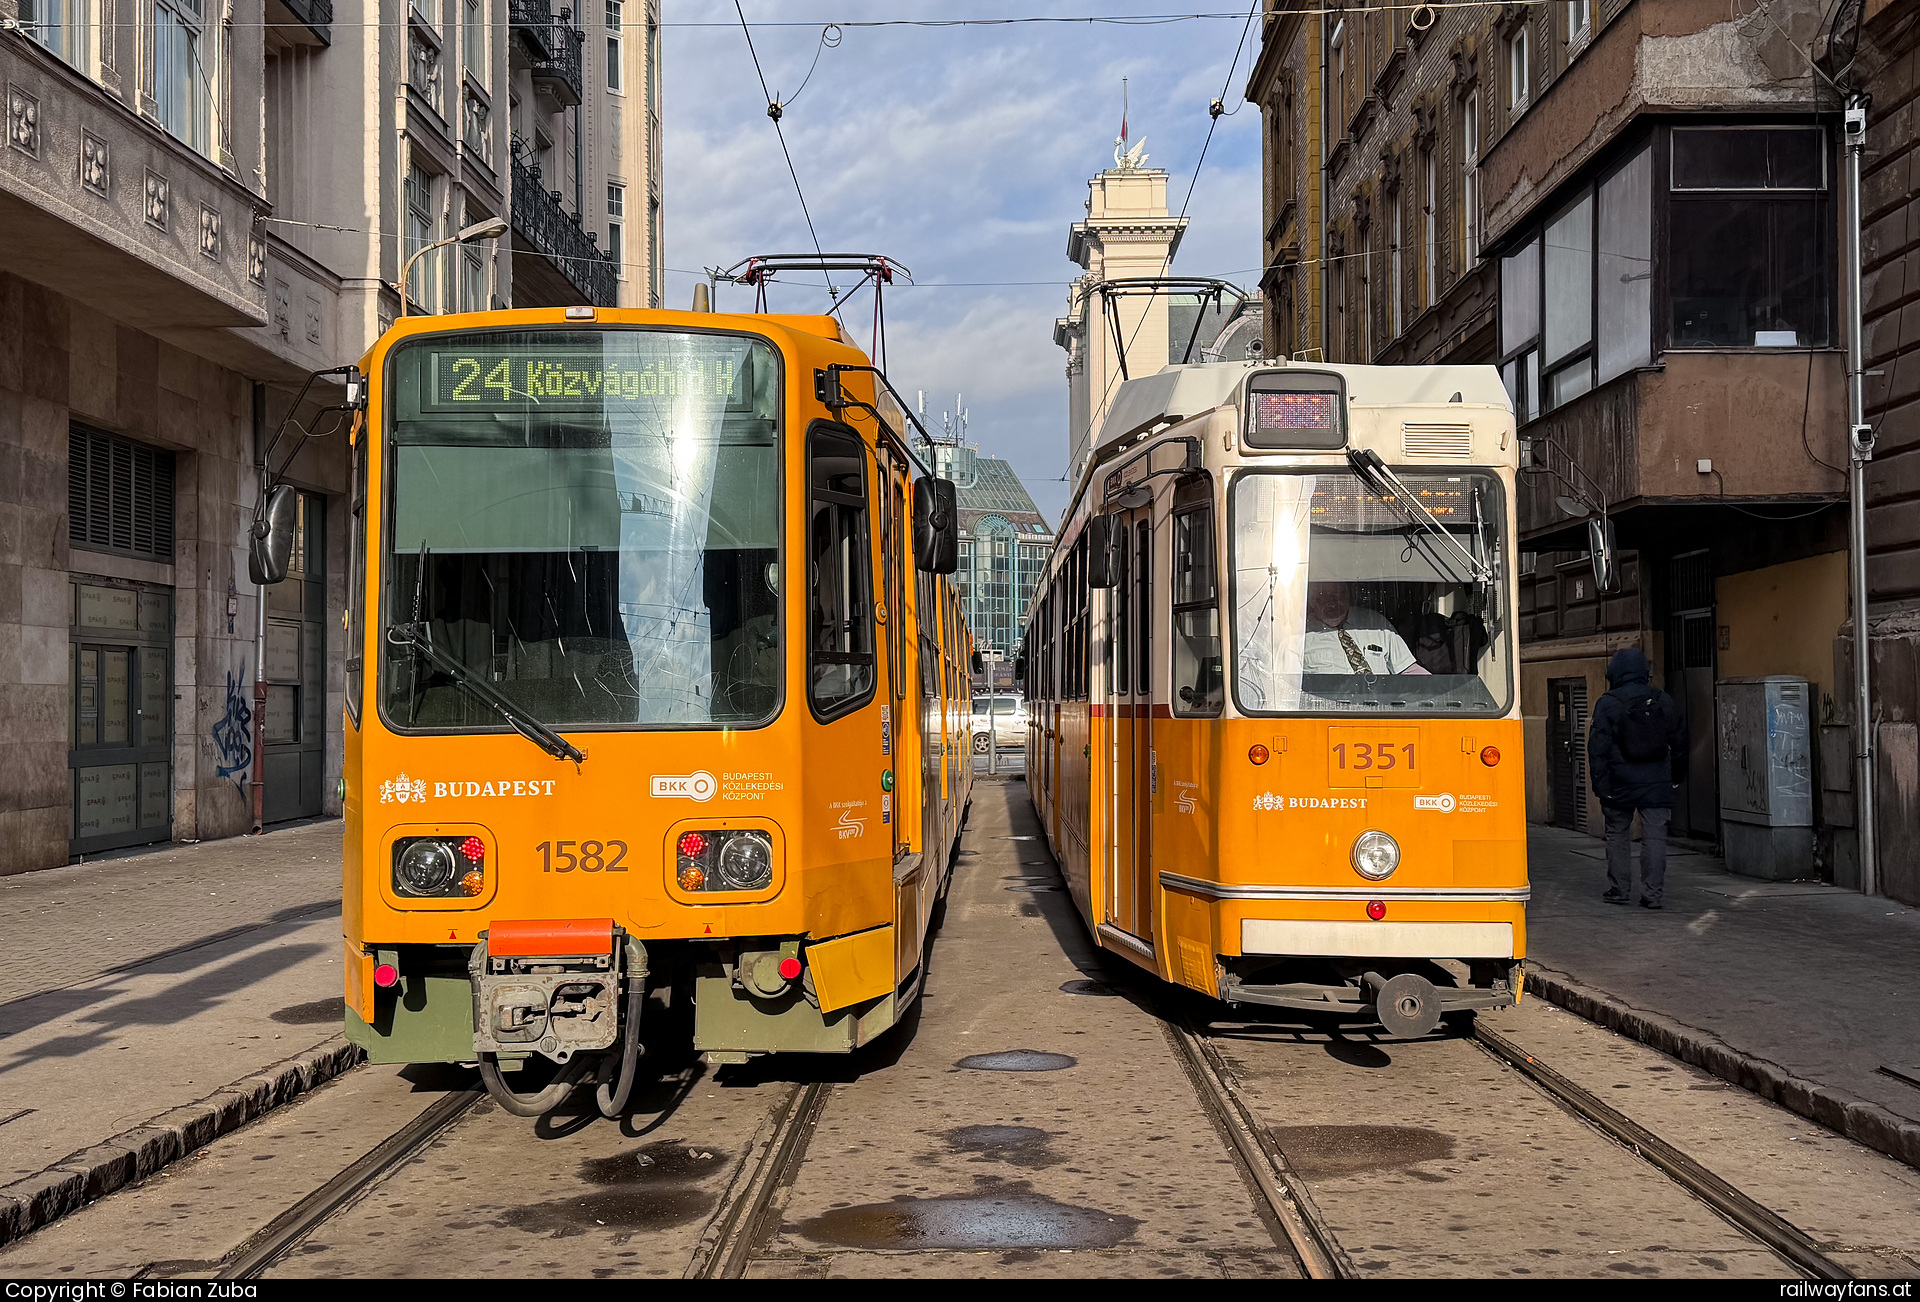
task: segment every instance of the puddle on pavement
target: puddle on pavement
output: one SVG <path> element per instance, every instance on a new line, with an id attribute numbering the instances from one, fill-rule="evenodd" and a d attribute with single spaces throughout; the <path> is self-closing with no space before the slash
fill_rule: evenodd
<path id="1" fill-rule="evenodd" d="M 1006 891 L 1020 893 L 1059 893 L 1064 889 L 1058 885 L 1048 884 L 1028 884 L 1005 887 Z"/>
<path id="2" fill-rule="evenodd" d="M 859 1249 L 1109 1248 L 1127 1241 L 1140 1223 L 1134 1218 L 1061 1202 L 1034 1193 L 1009 1191 L 968 1196 L 914 1198 L 836 1209 L 801 1223 L 797 1230 L 814 1241 Z"/>
<path id="3" fill-rule="evenodd" d="M 340 996 L 282 1008 L 269 1014 L 270 1020 L 285 1025 L 318 1025 L 344 1021 L 344 999 Z"/>
<path id="4" fill-rule="evenodd" d="M 504 1225 L 557 1239 L 576 1237 L 600 1228 L 611 1232 L 615 1243 L 625 1243 L 636 1233 L 680 1226 L 710 1214 L 718 1195 L 697 1185 L 707 1176 L 730 1169 L 728 1155 L 721 1150 L 679 1141 L 661 1141 L 619 1154 L 581 1161 L 579 1176 L 595 1189 L 578 1196 L 510 1208 L 499 1217 Z"/>
<path id="5" fill-rule="evenodd" d="M 1119 992 L 1104 982 L 1087 979 L 1076 979 L 1063 983 L 1060 988 L 1062 992 L 1074 995 L 1109 997 L 1117 996 Z"/>
<path id="6" fill-rule="evenodd" d="M 952 1152 L 980 1154 L 975 1160 L 991 1159 L 1003 1161 L 1015 1166 L 1032 1169 L 1054 1166 L 1065 1160 L 1048 1151 L 1052 1134 L 1036 1127 L 1000 1124 L 965 1126 L 946 1131 L 943 1136 Z"/>
<path id="7" fill-rule="evenodd" d="M 1019 1049 L 970 1055 L 957 1061 L 955 1065 L 958 1069 L 1006 1072 L 1041 1072 L 1067 1069 L 1077 1065 L 1077 1059 L 1069 1055 L 1028 1049 Z"/>
<path id="8" fill-rule="evenodd" d="M 1422 1162 L 1451 1158 L 1456 1144 L 1452 1136 L 1428 1128 L 1357 1125 L 1274 1127 L 1269 1132 L 1299 1176 L 1310 1179 L 1346 1176 L 1380 1170 L 1403 1169 Z"/>

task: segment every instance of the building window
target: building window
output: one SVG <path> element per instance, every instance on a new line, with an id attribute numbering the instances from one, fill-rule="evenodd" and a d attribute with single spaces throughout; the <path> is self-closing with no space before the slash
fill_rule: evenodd
<path id="1" fill-rule="evenodd" d="M 1517 420 L 1523 423 L 1538 416 L 1540 252 L 1540 240 L 1537 235 L 1513 253 L 1500 260 L 1500 327 L 1503 361 L 1501 371 L 1514 405 Z"/>
<path id="2" fill-rule="evenodd" d="M 99 31 L 95 23 L 92 0 L 22 0 L 19 20 L 23 31 L 73 67 L 90 77 L 95 76 L 99 57 Z"/>
<path id="3" fill-rule="evenodd" d="M 1651 357 L 1652 228 L 1653 152 L 1649 144 L 1601 182 L 1598 189 L 1597 225 L 1596 328 L 1597 383 L 1604 383 L 1631 368 L 1648 364 Z"/>
<path id="4" fill-rule="evenodd" d="M 1347 121 L 1345 106 L 1346 61 L 1344 20 L 1335 21 L 1329 40 L 1325 97 L 1332 111 L 1330 138 L 1337 138 L 1345 133 Z"/>
<path id="5" fill-rule="evenodd" d="M 608 255 L 615 265 L 616 275 L 622 279 L 627 279 L 624 234 L 625 200 L 626 185 L 609 182 L 607 186 L 608 238 Z"/>
<path id="6" fill-rule="evenodd" d="M 469 75 L 482 84 L 486 84 L 489 65 L 487 8 L 485 0 L 463 0 L 463 29 L 462 38 L 464 65 Z"/>
<path id="7" fill-rule="evenodd" d="M 1517 110 L 1525 106 L 1530 85 L 1529 28 L 1523 24 L 1514 31 L 1507 43 L 1508 108 Z"/>
<path id="8" fill-rule="evenodd" d="M 174 454 L 79 426 L 70 428 L 68 475 L 70 545 L 87 549 L 133 555 L 171 563 L 174 558 Z"/>
<path id="9" fill-rule="evenodd" d="M 405 184 L 406 218 L 404 257 L 413 263 L 405 293 L 419 310 L 429 313 L 437 311 L 440 297 L 438 268 L 439 250 L 413 261 L 414 257 L 436 241 L 436 177 L 415 163 L 410 165 Z"/>
<path id="10" fill-rule="evenodd" d="M 1397 338 L 1403 328 L 1404 292 L 1403 248 L 1405 241 L 1405 208 L 1408 191 L 1403 187 L 1394 192 L 1392 199 L 1392 228 L 1390 239 L 1388 310 L 1389 314 L 1387 335 L 1389 339 Z"/>
<path id="11" fill-rule="evenodd" d="M 154 9 L 154 97 L 161 126 L 201 154 L 212 156 L 210 124 L 212 99 L 201 0 L 157 0 Z"/>
<path id="12" fill-rule="evenodd" d="M 1421 156 L 1422 215 L 1423 223 L 1422 258 L 1417 306 L 1423 310 L 1437 301 L 1438 274 L 1437 261 L 1438 228 L 1437 217 L 1437 182 L 1434 149 L 1428 148 Z"/>
<path id="13" fill-rule="evenodd" d="M 489 310 L 490 298 L 488 257 L 480 241 L 469 241 L 461 244 L 461 308 L 469 313 Z M 469 206 L 467 216 L 469 225 L 484 220 L 486 215 Z"/>
<path id="14" fill-rule="evenodd" d="M 624 82 L 622 52 L 623 42 L 623 0 L 605 0 L 606 62 L 606 81 L 608 91 L 616 93 L 624 93 Z"/>
<path id="15" fill-rule="evenodd" d="M 1480 134 L 1479 93 L 1477 87 L 1470 89 L 1461 104 L 1461 146 L 1462 174 L 1461 197 L 1462 270 L 1477 265 L 1480 256 L 1479 237 L 1479 174 Z"/>
<path id="16" fill-rule="evenodd" d="M 1570 57 L 1584 47 L 1592 33 L 1592 0 L 1565 0 L 1564 7 L 1566 16 L 1567 36 Z"/>
<path id="17" fill-rule="evenodd" d="M 1822 127 L 1687 127 L 1671 130 L 1669 287 L 1672 300 L 1672 338 L 1675 346 L 1763 346 L 1818 347 L 1827 345 L 1832 304 L 1832 221 L 1827 195 L 1827 137 Z"/>
<path id="18" fill-rule="evenodd" d="M 1550 219 L 1545 227 L 1542 253 L 1543 283 L 1541 346 L 1547 408 L 1556 407 L 1593 387 L 1592 347 L 1593 265 L 1594 257 L 1593 196 L 1590 190 L 1570 202 Z"/>

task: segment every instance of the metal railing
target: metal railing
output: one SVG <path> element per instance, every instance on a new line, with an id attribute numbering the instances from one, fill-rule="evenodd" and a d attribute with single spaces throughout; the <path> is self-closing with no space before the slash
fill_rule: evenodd
<path id="1" fill-rule="evenodd" d="M 535 84 L 546 83 L 563 105 L 571 107 L 580 103 L 584 88 L 582 47 L 585 35 L 564 18 L 552 24 L 549 36 L 550 57 L 533 61 L 531 71 Z"/>
<path id="2" fill-rule="evenodd" d="M 509 0 L 509 23 L 511 31 L 524 42 L 530 56 L 537 61 L 551 58 L 553 54 L 554 24 L 551 0 Z"/>
<path id="3" fill-rule="evenodd" d="M 516 157 L 512 161 L 512 226 L 534 249 L 548 258 L 592 306 L 616 306 L 618 270 L 611 258 L 586 236 L 576 219 L 545 189 L 537 169 Z"/>

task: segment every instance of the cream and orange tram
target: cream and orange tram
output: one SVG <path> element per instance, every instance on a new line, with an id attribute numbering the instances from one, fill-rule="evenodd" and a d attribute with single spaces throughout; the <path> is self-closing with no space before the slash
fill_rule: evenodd
<path id="1" fill-rule="evenodd" d="M 1493 367 L 1386 367 L 1234 362 L 1171 367 L 1120 386 L 1031 608 L 1022 666 L 1030 704 L 1029 787 L 1075 902 L 1102 946 L 1167 979 L 1224 1000 L 1376 1019 L 1394 1035 L 1424 1035 L 1446 1014 L 1504 1006 L 1518 1000 L 1528 887 L 1513 567 L 1517 442 L 1511 405 Z"/>

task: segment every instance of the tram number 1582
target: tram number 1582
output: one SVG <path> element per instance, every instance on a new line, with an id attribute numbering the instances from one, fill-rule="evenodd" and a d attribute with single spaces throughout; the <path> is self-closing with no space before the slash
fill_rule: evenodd
<path id="1" fill-rule="evenodd" d="M 1407 743 L 1397 746 L 1391 743 L 1375 744 L 1363 742 L 1349 743 L 1342 742 L 1331 747 L 1339 769 L 1366 770 L 1373 769 L 1383 771 L 1394 769 L 1403 763 L 1407 770 L 1416 768 L 1416 747 L 1414 743 Z M 1351 749 L 1351 764 L 1348 756 Z"/>
<path id="2" fill-rule="evenodd" d="M 616 840 L 602 841 L 595 840 L 569 841 L 540 842 L 535 848 L 542 856 L 543 872 L 566 873 L 577 869 L 584 872 L 626 872 L 623 862 L 628 850 L 626 842 Z"/>

